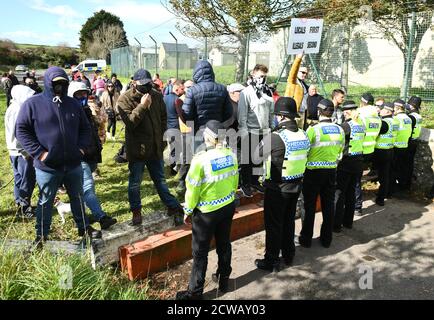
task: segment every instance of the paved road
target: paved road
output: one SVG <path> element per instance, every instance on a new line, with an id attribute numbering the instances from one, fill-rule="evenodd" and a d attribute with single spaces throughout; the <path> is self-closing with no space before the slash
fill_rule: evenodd
<path id="1" fill-rule="evenodd" d="M 233 242 L 233 271 L 230 284 L 233 291 L 221 296 L 217 293 L 216 286 L 211 280 L 211 274 L 216 270 L 217 262 L 215 251 L 210 252 L 205 293 L 206 299 L 235 299 L 239 300 L 250 299 L 434 299 L 434 204 L 426 204 L 394 199 L 387 201 L 386 207 L 378 207 L 371 199 L 364 202 L 364 217 L 356 217 L 353 230 L 346 230 L 342 233 L 335 235 L 332 246 L 328 249 L 321 247 L 318 239 L 313 241 L 312 248 L 308 249 L 297 246 L 297 251 L 293 266 L 276 273 L 268 273 L 256 269 L 253 263 L 254 259 L 263 257 L 265 233 L 261 233 Z M 187 279 L 192 266 L 190 261 L 178 269 L 183 279 Z M 314 238 L 319 238 L 321 214 L 317 214 Z M 368 274 L 372 269 L 372 289 L 361 289 L 359 283 L 369 288 Z M 297 220 L 296 233 L 301 229 L 300 220 Z"/>

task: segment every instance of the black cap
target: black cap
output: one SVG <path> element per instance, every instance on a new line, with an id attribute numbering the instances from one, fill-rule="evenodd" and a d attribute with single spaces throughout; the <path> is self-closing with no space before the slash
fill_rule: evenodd
<path id="1" fill-rule="evenodd" d="M 408 104 L 417 109 L 420 109 L 422 101 L 421 97 L 413 96 L 408 100 Z"/>
<path id="2" fill-rule="evenodd" d="M 140 69 L 134 74 L 133 79 L 134 81 L 138 81 L 140 85 L 144 85 L 149 83 L 152 82 L 152 77 L 149 71 L 148 71 L 144 69 Z"/>
<path id="3" fill-rule="evenodd" d="M 341 109 L 344 110 L 350 110 L 357 109 L 358 107 L 354 101 L 350 100 L 346 101 L 342 104 Z"/>
<path id="4" fill-rule="evenodd" d="M 393 112 L 394 110 L 394 104 L 389 102 L 386 102 L 385 104 L 384 102 L 383 109 Z"/>
<path id="5" fill-rule="evenodd" d="M 361 98 L 361 101 L 369 105 L 373 105 L 374 103 L 374 98 L 371 93 L 364 93 Z"/>
<path id="6" fill-rule="evenodd" d="M 320 101 L 318 105 L 318 110 L 319 108 L 321 112 L 325 114 L 330 113 L 332 114 L 333 113 L 335 108 L 333 102 L 327 99 L 324 99 Z"/>
<path id="7" fill-rule="evenodd" d="M 298 118 L 300 117 L 298 113 L 297 112 L 297 107 L 296 103 L 294 99 L 289 97 L 280 97 L 277 101 L 275 105 L 274 114 L 276 114 L 284 116 L 290 118 Z"/>
<path id="8" fill-rule="evenodd" d="M 405 108 L 406 103 L 401 99 L 398 99 L 393 102 L 394 106 L 399 106 Z"/>

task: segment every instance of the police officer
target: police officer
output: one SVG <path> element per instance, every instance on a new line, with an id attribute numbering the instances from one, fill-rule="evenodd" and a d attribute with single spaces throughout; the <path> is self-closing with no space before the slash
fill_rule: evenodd
<path id="1" fill-rule="evenodd" d="M 363 143 L 365 136 L 365 128 L 363 122 L 359 119 L 357 110 L 358 106 L 354 101 L 345 101 L 341 107 L 345 121 L 341 125 L 345 135 L 345 146 L 343 152 L 343 156 L 337 167 L 336 206 L 333 231 L 337 233 L 342 232 L 342 226 L 351 229 L 353 222 L 355 207 L 355 189 L 357 180 L 363 169 Z"/>
<path id="2" fill-rule="evenodd" d="M 409 113 L 409 117 L 412 121 L 412 134 L 409 140 L 408 149 L 409 164 L 408 169 L 409 167 L 408 174 L 408 178 L 407 182 L 404 187 L 405 189 L 409 189 L 411 185 L 413 175 L 414 163 L 414 159 L 416 152 L 421 131 L 423 118 L 420 114 L 421 101 L 422 102 L 421 98 L 416 96 L 412 96 L 408 101 Z"/>
<path id="3" fill-rule="evenodd" d="M 364 162 L 368 163 L 372 162 L 372 158 L 375 148 L 376 142 L 376 138 L 378 137 L 381 127 L 381 119 L 377 112 L 377 108 L 373 106 L 374 102 L 374 97 L 369 93 L 364 93 L 361 98 L 361 103 L 359 109 L 359 116 L 361 120 L 365 126 L 366 133 L 365 138 L 363 142 L 363 148 Z M 361 185 L 362 171 L 359 175 L 356 186 L 356 215 L 361 215 L 362 213 L 363 198 Z"/>
<path id="4" fill-rule="evenodd" d="M 394 102 L 394 108 L 395 118 L 398 123 L 397 133 L 394 145 L 394 156 L 392 166 L 392 179 L 390 187 L 392 193 L 399 191 L 403 191 L 407 188 L 409 159 L 408 152 L 408 143 L 412 133 L 412 121 L 405 111 L 405 102 L 399 99 Z"/>
<path id="5" fill-rule="evenodd" d="M 308 128 L 307 134 L 311 144 L 311 148 L 308 155 L 307 165 L 307 169 L 305 173 L 302 192 L 304 197 L 305 217 L 299 239 L 300 245 L 304 247 L 310 247 L 312 240 L 316 205 L 318 194 L 321 198 L 321 202 L 323 221 L 320 238 L 322 245 L 326 248 L 330 246 L 332 239 L 333 220 L 335 208 L 336 171 L 337 165 L 337 161 L 341 154 L 345 143 L 345 137 L 343 129 L 337 124 L 332 123 L 332 117 L 334 110 L 334 105 L 330 100 L 324 99 L 318 104 L 319 114 L 319 124 Z"/>
<path id="6" fill-rule="evenodd" d="M 389 191 L 391 168 L 391 164 L 393 160 L 394 144 L 394 140 L 396 135 L 397 129 L 393 119 L 394 105 L 391 103 L 385 103 L 380 112 L 382 119 L 382 124 L 379 135 L 376 140 L 375 150 L 373 160 L 378 171 L 378 176 L 380 184 L 379 190 L 375 201 L 377 205 L 384 206 L 384 199 L 389 195 Z"/>
<path id="7" fill-rule="evenodd" d="M 295 254 L 294 234 L 295 228 L 295 216 L 298 198 L 301 192 L 303 175 L 305 171 L 310 142 L 305 132 L 297 127 L 295 119 L 299 117 L 295 100 L 289 97 L 281 97 L 276 103 L 274 112 L 278 121 L 278 125 L 273 131 L 270 138 L 270 143 L 261 144 L 264 156 L 268 160 L 264 161 L 265 181 L 264 217 L 265 223 L 266 239 L 265 258 L 255 260 L 256 266 L 260 269 L 268 271 L 279 268 L 280 264 L 279 255 L 281 250 L 284 264 L 291 265 Z"/>
<path id="8" fill-rule="evenodd" d="M 192 160 L 186 180 L 186 188 L 184 212 L 185 212 L 184 220 L 185 224 L 192 224 L 192 239 L 193 261 L 192 273 L 187 291 L 178 292 L 176 298 L 180 300 L 186 300 L 201 299 L 203 294 L 210 242 L 215 237 L 218 260 L 218 267 L 216 276 L 219 280 L 220 291 L 227 291 L 229 277 L 231 273 L 231 249 L 230 236 L 232 220 L 235 210 L 235 195 L 238 184 L 238 166 L 237 159 L 232 150 L 223 146 L 224 136 L 220 134 L 225 131 L 222 123 L 213 120 L 208 122 L 203 134 L 206 146 L 206 151 L 199 152 Z"/>

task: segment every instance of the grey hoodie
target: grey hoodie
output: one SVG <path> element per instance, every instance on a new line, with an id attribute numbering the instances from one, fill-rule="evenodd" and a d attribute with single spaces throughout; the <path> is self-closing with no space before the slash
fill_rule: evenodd
<path id="1" fill-rule="evenodd" d="M 6 142 L 7 146 L 10 156 L 27 156 L 27 154 L 23 148 L 17 140 L 15 134 L 15 126 L 18 115 L 22 105 L 26 100 L 34 95 L 36 92 L 27 86 L 22 85 L 18 85 L 13 87 L 11 92 L 12 100 L 10 105 L 6 112 L 5 117 L 5 126 Z"/>
<path id="2" fill-rule="evenodd" d="M 272 128 L 274 116 L 274 101 L 272 97 L 262 93 L 260 98 L 258 98 L 255 88 L 251 85 L 250 85 L 241 92 L 238 107 L 238 114 L 239 130 L 242 136 L 248 133 L 263 134 Z"/>

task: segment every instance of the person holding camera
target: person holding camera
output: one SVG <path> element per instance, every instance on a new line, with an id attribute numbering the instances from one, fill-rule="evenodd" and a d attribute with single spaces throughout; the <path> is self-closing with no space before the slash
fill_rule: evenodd
<path id="1" fill-rule="evenodd" d="M 170 193 L 165 179 L 164 168 L 163 151 L 165 147 L 165 143 L 163 139 L 164 134 L 167 128 L 167 115 L 166 108 L 161 93 L 153 88 L 151 75 L 148 70 L 140 69 L 134 74 L 132 88 L 124 93 L 118 100 L 118 111 L 125 125 L 126 152 L 130 170 L 128 192 L 130 206 L 133 216 L 132 221 L 133 225 L 140 225 L 142 222 L 141 210 L 142 206 L 141 202 L 140 187 L 143 177 L 145 165 L 161 199 L 168 208 L 167 214 L 171 216 L 177 214 L 183 217 L 183 210 L 177 199 Z"/>

